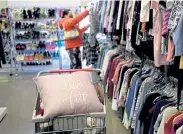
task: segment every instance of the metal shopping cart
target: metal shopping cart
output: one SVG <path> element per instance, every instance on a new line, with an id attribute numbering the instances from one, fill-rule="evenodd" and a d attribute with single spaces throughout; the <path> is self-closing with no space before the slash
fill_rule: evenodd
<path id="1" fill-rule="evenodd" d="M 58 116 L 52 119 L 46 119 L 43 117 L 37 117 L 36 114 L 37 110 L 39 109 L 40 95 L 39 91 L 37 89 L 37 95 L 35 107 L 33 113 L 32 120 L 35 125 L 35 133 L 38 134 L 106 134 L 106 109 L 105 96 L 103 102 L 104 105 L 103 112 L 75 115 Z M 96 85 L 96 84 L 101 83 L 103 90 L 102 90 L 104 93 L 105 85 L 103 79 L 103 74 L 102 70 L 98 69 L 76 69 L 72 70 L 61 70 L 43 71 L 39 72 L 37 76 L 56 74 L 62 75 L 64 73 L 70 73 L 78 71 L 84 71 L 91 72 L 91 82 Z"/>

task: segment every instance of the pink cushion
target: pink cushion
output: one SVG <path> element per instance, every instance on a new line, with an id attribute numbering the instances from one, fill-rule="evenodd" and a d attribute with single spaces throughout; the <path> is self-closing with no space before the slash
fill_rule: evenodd
<path id="1" fill-rule="evenodd" d="M 48 118 L 52 118 L 56 116 L 63 115 L 67 115 L 84 114 L 94 112 L 102 112 L 103 110 L 103 106 L 100 102 L 97 95 L 96 91 L 92 83 L 91 82 L 90 73 L 86 72 L 75 72 L 71 74 L 51 75 L 37 77 L 33 79 L 37 85 L 38 89 L 39 89 L 42 100 L 44 107 L 44 117 Z"/>

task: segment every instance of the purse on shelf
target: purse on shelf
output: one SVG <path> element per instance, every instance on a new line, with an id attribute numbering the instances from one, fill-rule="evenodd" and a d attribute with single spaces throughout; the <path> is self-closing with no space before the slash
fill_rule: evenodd
<path id="1" fill-rule="evenodd" d="M 70 39 L 74 39 L 77 38 L 79 36 L 79 33 L 75 26 L 73 30 L 66 31 L 65 28 L 64 28 L 64 37 L 63 37 L 64 40 L 70 40 Z M 65 23 L 64 23 L 65 24 Z M 65 26 L 64 27 L 65 27 Z"/>

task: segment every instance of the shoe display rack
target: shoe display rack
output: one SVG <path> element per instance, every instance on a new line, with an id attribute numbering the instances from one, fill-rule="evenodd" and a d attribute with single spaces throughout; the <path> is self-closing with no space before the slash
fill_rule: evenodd
<path id="1" fill-rule="evenodd" d="M 17 74 L 18 66 L 17 68 L 16 56 L 16 52 L 14 48 L 12 34 L 11 17 L 11 9 L 9 8 L 2 8 L 0 13 L 1 29 L 1 34 L 3 42 L 4 49 L 6 61 L 7 64 L 5 65 L 3 65 L 3 69 L 0 70 L 5 70 L 1 72 L 8 71 L 9 71 L 10 75 L 12 75 L 15 70 Z"/>
<path id="2" fill-rule="evenodd" d="M 13 32 L 13 38 L 15 46 L 16 52 L 17 52 L 16 59 L 20 64 L 22 66 L 26 66 L 51 65 L 53 61 L 54 60 L 59 60 L 60 54 L 58 47 L 63 44 L 61 44 L 58 40 L 57 24 L 56 13 L 56 9 L 50 8 L 45 8 L 33 7 L 35 8 L 20 9 L 20 8 L 12 10 L 12 18 L 13 26 L 12 24 Z"/>

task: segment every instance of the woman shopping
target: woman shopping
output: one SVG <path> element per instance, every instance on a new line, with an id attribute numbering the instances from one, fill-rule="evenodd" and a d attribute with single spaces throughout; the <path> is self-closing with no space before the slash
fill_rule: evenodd
<path id="1" fill-rule="evenodd" d="M 83 43 L 82 38 L 82 33 L 87 30 L 89 26 L 83 27 L 84 28 L 79 28 L 78 23 L 82 20 L 88 15 L 89 15 L 89 10 L 86 10 L 78 14 L 74 17 L 73 18 L 73 14 L 71 10 L 64 10 L 62 18 L 59 22 L 59 24 L 60 28 L 64 30 L 64 38 L 66 49 L 68 52 L 70 58 L 71 64 L 70 68 L 73 69 L 77 69 L 82 68 L 81 57 L 80 47 L 81 47 Z"/>

